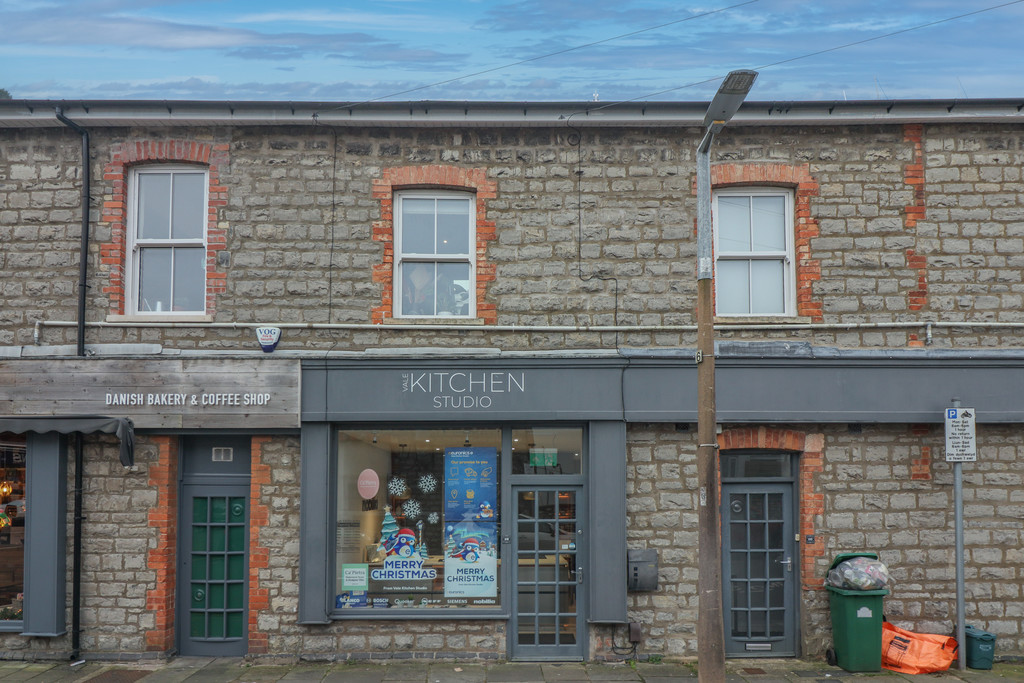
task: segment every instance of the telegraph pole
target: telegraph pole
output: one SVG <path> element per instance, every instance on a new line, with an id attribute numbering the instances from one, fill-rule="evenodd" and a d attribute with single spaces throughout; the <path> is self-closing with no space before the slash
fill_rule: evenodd
<path id="1" fill-rule="evenodd" d="M 714 318 L 712 286 L 714 266 L 713 260 L 710 161 L 710 149 L 715 136 L 735 113 L 753 85 L 757 71 L 732 71 L 723 82 L 710 105 L 704 121 L 705 133 L 697 149 L 697 309 L 698 346 L 695 359 L 698 366 L 698 430 L 697 463 L 699 492 L 698 521 L 698 675 L 699 683 L 723 683 L 725 679 L 724 627 L 722 601 L 721 550 L 721 534 L 719 504 L 719 475 L 715 391 Z"/>

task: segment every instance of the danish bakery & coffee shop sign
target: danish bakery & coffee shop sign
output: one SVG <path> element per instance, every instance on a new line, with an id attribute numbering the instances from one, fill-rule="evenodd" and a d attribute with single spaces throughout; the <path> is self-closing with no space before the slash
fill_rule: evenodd
<path id="1" fill-rule="evenodd" d="M 299 397 L 300 367 L 298 361 L 251 359 L 75 359 L 71 360 L 21 360 L 0 362 L 0 414 L 16 416 L 73 415 L 109 415 L 131 418 L 136 428 L 155 429 L 256 427 L 293 429 L 299 427 Z"/>

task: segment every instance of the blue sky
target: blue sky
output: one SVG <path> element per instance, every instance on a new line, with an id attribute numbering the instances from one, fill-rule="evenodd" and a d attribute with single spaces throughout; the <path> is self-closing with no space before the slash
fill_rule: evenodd
<path id="1" fill-rule="evenodd" d="M 803 100 L 1024 97 L 1024 0 L 399 0 L 292 0 L 0 0 L 0 85 L 17 98 L 349 101 L 396 100 L 708 100 L 725 72 L 739 68 L 758 68 L 761 73 L 750 100 Z"/>

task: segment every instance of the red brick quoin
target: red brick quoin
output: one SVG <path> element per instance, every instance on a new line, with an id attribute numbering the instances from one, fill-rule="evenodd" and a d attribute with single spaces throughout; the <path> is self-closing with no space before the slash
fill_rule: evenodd
<path id="1" fill-rule="evenodd" d="M 270 609 L 270 597 L 269 590 L 261 585 L 260 574 L 266 574 L 269 567 L 270 550 L 260 542 L 260 532 L 269 526 L 270 511 L 263 496 L 263 488 L 271 485 L 271 467 L 263 462 L 263 447 L 273 439 L 267 436 L 253 436 L 251 442 L 250 519 L 249 559 L 248 654 L 265 654 L 269 652 L 269 635 L 259 630 L 258 621 L 259 615 Z"/>
<path id="2" fill-rule="evenodd" d="M 819 194 L 819 185 L 811 175 L 809 164 L 757 163 L 718 163 L 711 167 L 711 182 L 713 188 L 736 186 L 761 186 L 786 187 L 794 189 L 794 247 L 796 262 L 796 301 L 797 315 L 810 317 L 814 323 L 823 321 L 823 303 L 813 298 L 812 284 L 821 278 L 820 260 L 811 258 L 810 240 L 819 235 L 819 226 L 811 211 L 810 198 Z"/>
<path id="3" fill-rule="evenodd" d="M 904 208 L 904 229 L 915 230 L 919 221 L 925 219 L 926 212 L 924 166 L 922 145 L 924 128 L 922 124 L 905 124 L 903 129 L 904 137 L 903 141 L 912 145 L 913 161 L 904 166 L 904 182 L 913 192 L 913 203 Z M 912 311 L 919 311 L 928 304 L 927 258 L 919 254 L 913 249 L 906 249 L 907 268 L 916 271 L 917 279 L 917 288 L 908 292 L 908 308 Z M 910 334 L 908 345 L 912 347 L 923 347 L 926 343 L 915 334 Z"/>
<path id="4" fill-rule="evenodd" d="M 150 468 L 149 485 L 157 491 L 157 503 L 148 513 L 148 525 L 156 530 L 156 545 L 148 551 L 147 565 L 156 575 L 156 587 L 147 591 L 145 608 L 154 614 L 155 628 L 145 633 L 146 651 L 159 652 L 170 652 L 174 646 L 176 570 L 177 523 L 178 501 L 177 497 L 178 457 L 178 441 L 176 436 L 152 436 L 158 450 L 158 460 Z"/>
<path id="5" fill-rule="evenodd" d="M 815 521 L 824 515 L 824 496 L 817 485 L 816 476 L 824 470 L 824 435 L 820 433 L 807 433 L 795 430 L 761 426 L 728 429 L 718 436 L 719 451 L 743 449 L 757 449 L 796 452 L 801 454 L 799 460 L 799 533 L 802 540 L 811 535 L 817 537 L 814 544 L 800 543 L 801 580 L 804 590 L 822 588 L 824 580 L 815 566 L 815 559 L 825 556 L 825 542 L 816 531 Z"/>
<path id="6" fill-rule="evenodd" d="M 497 182 L 487 179 L 485 169 L 466 169 L 450 166 L 432 165 L 384 168 L 380 178 L 373 181 L 372 197 L 380 201 L 380 219 L 372 224 L 372 238 L 384 244 L 383 262 L 373 267 L 373 281 L 382 284 L 382 304 L 372 309 L 372 321 L 379 324 L 393 315 L 394 239 L 394 192 L 405 189 L 448 189 L 474 192 L 476 196 L 476 314 L 484 323 L 493 324 L 497 319 L 495 304 L 486 301 L 487 286 L 495 280 L 496 266 L 487 261 L 487 242 L 496 238 L 496 224 L 486 219 L 486 200 L 496 198 Z"/>
<path id="7" fill-rule="evenodd" d="M 107 272 L 108 281 L 101 291 L 109 298 L 109 315 L 123 315 L 126 311 L 127 284 L 126 263 L 128 208 L 128 176 L 132 166 L 153 163 L 177 163 L 202 165 L 209 170 L 207 239 L 207 271 L 206 314 L 215 312 L 216 294 L 226 292 L 226 274 L 217 270 L 217 252 L 226 247 L 226 231 L 218 221 L 218 210 L 227 205 L 227 187 L 220 185 L 220 171 L 228 162 L 228 145 L 203 143 L 184 140 L 140 140 L 112 145 L 112 160 L 104 166 L 104 179 L 107 189 L 104 194 L 100 222 L 110 226 L 111 241 L 100 245 L 100 270 Z"/>

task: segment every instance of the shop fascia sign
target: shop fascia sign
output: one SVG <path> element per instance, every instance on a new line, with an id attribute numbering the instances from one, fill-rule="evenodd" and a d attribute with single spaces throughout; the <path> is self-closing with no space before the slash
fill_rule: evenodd
<path id="1" fill-rule="evenodd" d="M 436 409 L 490 409 L 497 397 L 509 394 L 525 394 L 527 385 L 527 379 L 525 371 L 491 370 L 421 370 L 402 372 L 401 377 L 402 391 L 416 396 L 420 395 L 430 398 L 432 407 Z"/>

